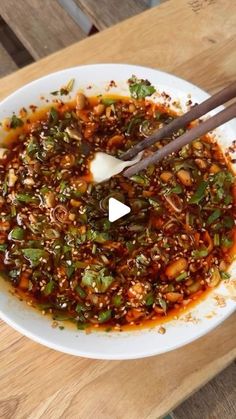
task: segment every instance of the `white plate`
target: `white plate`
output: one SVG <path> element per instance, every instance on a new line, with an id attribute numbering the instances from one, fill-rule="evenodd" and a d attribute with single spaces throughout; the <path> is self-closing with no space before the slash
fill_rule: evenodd
<path id="1" fill-rule="evenodd" d="M 153 329 L 118 333 L 95 332 L 90 334 L 70 328 L 62 330 L 51 328 L 51 320 L 26 305 L 8 292 L 6 285 L 1 285 L 0 302 L 0 312 L 1 318 L 18 331 L 32 339 L 51 348 L 74 355 L 102 359 L 131 359 L 145 357 L 162 353 L 169 351 L 189 343 L 210 331 L 230 315 L 236 309 L 236 301 L 232 298 L 235 293 L 235 284 L 232 280 L 230 286 L 223 283 L 204 300 L 191 310 L 192 321 L 186 321 L 186 315 L 188 311 L 177 320 L 165 323 L 166 333 L 162 335 L 158 333 L 159 326 Z M 23 107 L 27 107 L 32 104 L 41 106 L 46 102 L 39 97 L 52 98 L 48 92 L 56 90 L 67 83 L 70 79 L 75 78 L 74 92 L 78 89 L 84 89 L 85 94 L 90 95 L 107 93 L 107 86 L 111 80 L 115 80 L 117 86 L 110 89 L 109 93 L 118 93 L 128 95 L 127 79 L 134 74 L 139 78 L 146 78 L 157 88 L 158 92 L 164 91 L 170 94 L 172 98 L 180 100 L 183 107 L 191 95 L 193 103 L 202 101 L 209 96 L 206 92 L 187 82 L 174 76 L 153 69 L 129 65 L 109 64 L 83 66 L 64 70 L 36 80 L 20 89 L 11 95 L 0 104 L 0 120 L 9 116 Z M 228 147 L 236 135 L 236 123 L 233 121 L 226 124 L 217 131 L 217 136 L 223 148 Z M 217 304 L 216 295 L 224 298 L 225 304 Z M 236 262 L 231 268 L 232 276 L 235 280 Z M 4 132 L 0 133 L 0 139 L 4 138 Z"/>

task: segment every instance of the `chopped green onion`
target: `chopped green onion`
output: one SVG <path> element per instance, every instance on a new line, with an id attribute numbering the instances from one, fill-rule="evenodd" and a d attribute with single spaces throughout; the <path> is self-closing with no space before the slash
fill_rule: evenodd
<path id="1" fill-rule="evenodd" d="M 152 293 L 148 293 L 146 297 L 146 305 L 148 306 L 152 306 L 154 302 L 154 297 Z"/>
<path id="2" fill-rule="evenodd" d="M 139 175 L 135 175 L 131 177 L 131 180 L 136 183 L 143 186 L 148 186 L 149 184 L 149 179 L 146 177 Z"/>
<path id="3" fill-rule="evenodd" d="M 221 278 L 224 280 L 224 279 L 228 279 L 232 276 L 227 272 L 223 271 L 220 271 Z"/>
<path id="4" fill-rule="evenodd" d="M 104 99 L 103 97 L 101 101 L 105 106 L 109 106 L 116 103 L 117 101 L 115 99 L 109 98 L 104 97 Z"/>
<path id="5" fill-rule="evenodd" d="M 176 277 L 176 281 L 179 282 L 180 282 L 185 279 L 188 275 L 188 273 L 186 272 L 184 272 L 182 273 Z"/>
<path id="6" fill-rule="evenodd" d="M 165 195 L 169 195 L 173 193 L 173 194 L 176 193 L 174 194 L 179 194 L 183 192 L 183 190 L 180 184 L 177 184 L 176 186 L 172 188 L 168 187 L 164 187 L 161 192 L 162 193 Z"/>
<path id="7" fill-rule="evenodd" d="M 65 254 L 71 251 L 71 247 L 67 245 L 63 245 L 63 254 Z"/>
<path id="8" fill-rule="evenodd" d="M 141 120 L 140 116 L 137 115 L 132 118 L 131 118 L 126 130 L 127 134 L 131 134 L 135 126 L 141 123 L 142 122 L 142 118 Z"/>
<path id="9" fill-rule="evenodd" d="M 20 194 L 17 194 L 15 198 L 16 198 L 17 201 L 27 203 L 31 203 L 36 202 L 39 200 L 36 197 L 28 194 L 18 193 Z"/>
<path id="10" fill-rule="evenodd" d="M 45 234 L 44 232 L 46 238 L 49 239 L 53 240 L 54 239 L 58 239 L 60 236 L 60 232 L 52 228 L 48 228 L 45 232 Z"/>
<path id="11" fill-rule="evenodd" d="M 27 153 L 30 157 L 34 156 L 39 150 L 39 145 L 35 138 L 32 138 L 28 144 L 26 149 Z"/>
<path id="12" fill-rule="evenodd" d="M 60 193 L 63 193 L 68 186 L 68 182 L 63 180 L 60 182 L 59 189 L 60 189 Z"/>
<path id="13" fill-rule="evenodd" d="M 146 170 L 147 176 L 149 177 L 154 173 L 155 169 L 155 166 L 156 165 L 152 164 L 148 166 Z"/>
<path id="14" fill-rule="evenodd" d="M 232 196 L 230 195 L 226 195 L 224 199 L 224 204 L 227 205 L 231 204 L 233 200 Z"/>
<path id="15" fill-rule="evenodd" d="M 220 271 L 220 275 L 222 279 L 228 279 L 232 276 L 228 273 L 230 272 Z"/>
<path id="16" fill-rule="evenodd" d="M 135 244 L 134 246 L 133 242 L 129 241 L 127 243 L 126 241 L 126 246 L 129 252 L 133 250 L 135 248 Z"/>
<path id="17" fill-rule="evenodd" d="M 75 269 L 74 263 L 73 265 L 71 261 L 68 261 L 67 262 L 66 272 L 68 279 L 70 279 L 74 273 Z M 70 262 L 70 263 L 69 265 L 68 262 Z"/>
<path id="18" fill-rule="evenodd" d="M 7 248 L 7 244 L 0 244 L 0 252 L 4 252 Z"/>
<path id="19" fill-rule="evenodd" d="M 53 292 L 55 285 L 54 281 L 50 280 L 46 285 L 43 292 L 44 292 L 45 295 L 49 295 Z"/>
<path id="20" fill-rule="evenodd" d="M 96 254 L 97 246 L 96 244 L 93 244 L 92 249 L 92 254 Z"/>
<path id="21" fill-rule="evenodd" d="M 76 261 L 75 263 L 75 267 L 78 269 L 82 269 L 87 267 L 88 264 L 85 262 L 80 261 Z"/>
<path id="22" fill-rule="evenodd" d="M 205 196 L 205 192 L 208 185 L 209 184 L 205 181 L 202 181 L 194 194 L 189 201 L 190 204 L 198 204 Z"/>
<path id="23" fill-rule="evenodd" d="M 105 219 L 103 223 L 103 228 L 105 231 L 109 230 L 111 226 L 111 222 L 107 219 Z"/>
<path id="24" fill-rule="evenodd" d="M 59 90 L 56 90 L 49 93 L 52 95 L 57 96 L 59 94 Z"/>
<path id="25" fill-rule="evenodd" d="M 76 308 L 75 307 L 76 312 L 80 313 L 81 312 L 86 311 L 86 306 L 85 305 L 81 303 L 77 303 Z"/>
<path id="26" fill-rule="evenodd" d="M 220 237 L 218 233 L 215 233 L 214 236 L 213 243 L 214 241 L 214 246 L 219 246 L 220 244 Z"/>
<path id="27" fill-rule="evenodd" d="M 73 318 L 65 313 L 61 312 L 59 312 L 55 314 L 54 313 L 53 318 L 55 320 L 60 321 L 73 320 L 74 322 L 74 318 Z"/>
<path id="28" fill-rule="evenodd" d="M 224 227 L 227 227 L 228 229 L 232 229 L 235 223 L 233 217 L 231 216 L 227 216 L 229 215 L 223 217 L 223 223 Z"/>
<path id="29" fill-rule="evenodd" d="M 223 236 L 221 239 L 221 245 L 224 247 L 228 248 L 232 247 L 233 243 L 233 240 L 229 239 L 227 236 Z"/>
<path id="30" fill-rule="evenodd" d="M 85 298 L 86 297 L 86 293 L 83 289 L 83 287 L 82 289 L 79 285 L 77 286 L 76 286 L 75 290 L 78 295 L 82 298 Z"/>
<path id="31" fill-rule="evenodd" d="M 83 330 L 89 327 L 89 324 L 88 323 L 78 322 L 77 323 L 77 329 L 79 330 Z"/>
<path id="32" fill-rule="evenodd" d="M 183 192 L 183 190 L 180 184 L 177 185 L 171 189 L 171 193 L 174 193 L 179 194 Z"/>
<path id="33" fill-rule="evenodd" d="M 84 212 L 84 214 L 79 214 L 79 219 L 82 224 L 86 224 L 87 222 L 87 216 Z"/>
<path id="34" fill-rule="evenodd" d="M 200 258 L 206 257 L 208 254 L 208 250 L 203 248 L 198 250 L 193 250 L 192 252 L 192 256 L 197 259 Z"/>
<path id="35" fill-rule="evenodd" d="M 50 109 L 49 116 L 49 121 L 55 125 L 58 121 L 59 118 L 57 109 L 53 107 Z"/>
<path id="36" fill-rule="evenodd" d="M 37 303 L 37 307 L 41 310 L 46 310 L 52 307 L 52 304 L 47 302 L 48 303 Z"/>
<path id="37" fill-rule="evenodd" d="M 4 182 L 3 180 L 2 189 L 2 193 L 3 197 L 7 195 L 8 191 L 8 181 L 6 176 Z"/>
<path id="38" fill-rule="evenodd" d="M 194 222 L 196 217 L 194 214 L 188 213 L 188 217 L 187 221 L 188 219 L 188 223 L 190 226 L 194 226 Z"/>
<path id="39" fill-rule="evenodd" d="M 110 239 L 109 234 L 105 232 L 94 231 L 92 230 L 88 230 L 87 233 L 87 240 L 92 241 L 93 241 L 100 244 L 104 243 Z"/>
<path id="40" fill-rule="evenodd" d="M 160 209 L 161 208 L 161 204 L 159 200 L 156 198 L 149 198 L 148 200 L 151 205 L 156 209 Z"/>
<path id="41" fill-rule="evenodd" d="M 225 171 L 221 171 L 215 174 L 213 178 L 213 182 L 214 186 L 219 187 L 221 188 L 225 186 L 225 183 L 232 184 L 234 181 L 234 177 L 232 173 L 226 170 Z"/>
<path id="42" fill-rule="evenodd" d="M 60 95 L 68 95 L 72 90 L 74 85 L 75 79 L 71 79 L 67 84 L 65 87 L 60 88 Z M 54 91 L 56 92 L 51 92 L 51 94 L 55 94 L 54 95 L 58 93 L 58 91 Z"/>
<path id="43" fill-rule="evenodd" d="M 212 213 L 208 218 L 206 222 L 207 225 L 209 225 L 216 221 L 221 215 L 221 211 L 220 209 L 216 209 L 216 210 L 212 212 Z"/>
<path id="44" fill-rule="evenodd" d="M 157 111 L 156 111 L 154 116 L 155 118 L 155 119 L 159 120 L 161 118 L 162 114 L 161 112 Z"/>
<path id="45" fill-rule="evenodd" d="M 106 310 L 101 312 L 100 312 L 98 316 L 98 322 L 100 323 L 104 323 L 108 321 L 109 319 L 110 321 L 111 315 L 111 310 Z"/>
<path id="46" fill-rule="evenodd" d="M 162 298 L 158 298 L 157 303 L 158 301 L 158 303 L 161 307 L 166 314 L 167 309 L 167 305 L 166 301 Z"/>
<path id="47" fill-rule="evenodd" d="M 123 297 L 120 295 L 115 295 L 114 297 L 113 295 L 112 302 L 115 307 L 118 307 L 122 305 L 123 301 Z"/>
<path id="48" fill-rule="evenodd" d="M 175 171 L 178 171 L 183 168 L 186 169 L 196 169 L 196 166 L 192 160 L 191 161 L 187 160 L 181 160 L 183 159 L 176 161 L 174 163 L 174 167 Z"/>
<path id="49" fill-rule="evenodd" d="M 112 327 L 107 327 L 105 330 L 106 333 L 110 333 L 108 332 L 112 331 Z"/>
<path id="50" fill-rule="evenodd" d="M 17 214 L 16 208 L 13 204 L 11 207 L 11 217 L 14 218 Z"/>
<path id="51" fill-rule="evenodd" d="M 15 227 L 9 234 L 9 239 L 11 240 L 15 240 L 19 241 L 24 239 L 24 231 L 23 229 L 19 227 Z"/>

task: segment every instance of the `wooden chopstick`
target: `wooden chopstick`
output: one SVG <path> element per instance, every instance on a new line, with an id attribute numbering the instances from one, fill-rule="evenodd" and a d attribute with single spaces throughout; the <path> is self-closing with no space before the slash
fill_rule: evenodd
<path id="1" fill-rule="evenodd" d="M 135 174 L 144 169 L 151 164 L 156 163 L 161 160 L 168 155 L 181 149 L 181 148 L 195 139 L 203 135 L 236 117 L 236 103 L 233 103 L 232 105 L 215 115 L 191 129 L 186 132 L 182 135 L 176 139 L 172 141 L 156 152 L 152 155 L 144 159 L 130 167 L 123 172 L 123 175 L 127 177 L 131 177 Z"/>
<path id="2" fill-rule="evenodd" d="M 227 87 L 213 95 L 209 98 L 200 104 L 195 106 L 189 111 L 183 115 L 175 119 L 170 123 L 154 133 L 149 137 L 137 144 L 126 152 L 120 157 L 123 160 L 129 160 L 136 156 L 139 152 L 152 145 L 159 140 L 164 138 L 181 128 L 185 128 L 189 122 L 199 118 L 204 115 L 208 112 L 223 104 L 236 96 L 236 81 Z"/>

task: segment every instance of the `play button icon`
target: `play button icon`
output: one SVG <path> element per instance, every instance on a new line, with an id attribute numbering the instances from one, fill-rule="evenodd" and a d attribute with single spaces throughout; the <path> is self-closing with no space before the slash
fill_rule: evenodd
<path id="1" fill-rule="evenodd" d="M 127 214 L 131 211 L 130 207 L 129 207 L 121 202 L 114 198 L 109 198 L 108 207 L 108 214 L 109 214 L 108 218 L 110 222 L 113 222 L 121 218 Z"/>

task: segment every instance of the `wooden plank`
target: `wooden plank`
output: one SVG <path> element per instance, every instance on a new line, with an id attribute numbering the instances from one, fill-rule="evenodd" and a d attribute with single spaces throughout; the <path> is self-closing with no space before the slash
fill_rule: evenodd
<path id="1" fill-rule="evenodd" d="M 60 4 L 67 12 L 71 17 L 80 27 L 84 32 L 84 33 L 88 35 L 89 34 L 91 30 L 93 25 L 88 17 L 77 5 L 74 1 L 75 0 L 57 0 Z"/>
<path id="2" fill-rule="evenodd" d="M 202 52 L 176 67 L 175 70 L 175 74 L 180 76 L 198 85 L 201 80 L 201 87 L 214 93 L 217 90 L 219 90 L 227 84 L 229 84 L 235 80 L 236 56 L 236 47 L 235 36 L 229 37 L 223 42 L 214 41 L 214 38 L 211 39 L 212 45 L 210 49 L 203 50 Z M 208 71 L 205 70 L 210 67 L 212 70 L 210 76 Z"/>
<path id="3" fill-rule="evenodd" d="M 148 5 L 145 0 L 98 0 L 74 0 L 84 13 L 88 15 L 92 22 L 97 28 L 97 29 L 102 30 L 122 21 L 139 13 L 147 9 Z"/>
<path id="4" fill-rule="evenodd" d="M 213 3 L 203 3 L 208 5 L 198 11 L 195 10 L 188 0 L 179 0 L 177 6 L 175 0 L 169 0 L 161 5 L 147 11 L 102 32 L 86 39 L 67 48 L 62 52 L 58 52 L 53 55 L 42 60 L 40 65 L 33 64 L 19 71 L 17 77 L 10 76 L 7 83 L 2 83 L 0 94 L 5 95 L 31 80 L 57 70 L 86 63 L 113 62 L 127 62 L 133 64 L 141 64 L 180 75 L 183 67 L 183 76 L 200 85 L 203 79 L 203 87 L 210 90 L 213 80 L 219 84 L 224 82 L 222 77 L 214 78 L 215 66 L 211 67 L 210 63 L 211 59 L 215 60 L 215 53 L 218 61 L 218 67 L 223 69 L 223 76 L 227 79 L 231 77 L 236 65 L 229 58 L 235 50 L 236 41 L 235 37 L 236 31 L 236 2 L 220 0 Z M 199 30 L 190 37 L 189 30 L 197 24 Z M 221 64 L 221 55 L 224 49 L 228 59 Z M 207 62 L 207 68 L 201 59 L 203 55 Z M 137 38 L 134 34 L 139 32 L 142 27 L 141 35 Z M 194 66 L 191 66 L 191 60 L 194 60 Z M 152 42 L 155 38 L 155 46 Z"/>
<path id="5" fill-rule="evenodd" d="M 14 33 L 7 24 L 3 21 L 1 17 L 0 18 L 0 35 L 1 43 L 3 47 L 7 52 L 15 63 L 17 67 L 22 68 L 22 67 L 31 63 L 35 61 L 33 59 L 32 57 L 19 40 Z"/>
<path id="6" fill-rule="evenodd" d="M 209 418 L 216 419 L 220 418 L 229 419 L 236 419 L 236 363 L 233 363 L 214 379 L 187 400 L 172 413 L 173 419 L 189 419 L 191 414 L 191 419 L 198 419 L 200 418 L 205 419 Z"/>
<path id="7" fill-rule="evenodd" d="M 0 45 L 0 77 L 2 77 L 16 70 L 17 68 L 17 66 L 13 60 L 1 44 Z"/>
<path id="8" fill-rule="evenodd" d="M 172 409 L 198 389 L 229 364 L 236 356 L 236 334 L 231 332 L 235 329 L 236 316 L 234 314 L 219 327 L 204 337 L 176 351 L 148 359 L 120 362 L 93 361 L 60 354 L 36 344 L 21 336 L 3 323 L 0 328 L 1 335 L 0 356 L 1 367 L 0 372 L 1 387 L 0 406 L 0 417 L 8 418 L 13 417 L 34 419 L 63 417 L 73 419 L 109 419 L 158 419 Z M 177 74 L 190 80 L 210 91 L 226 84 L 235 77 L 236 25 L 236 3 L 229 0 L 206 1 L 170 0 L 164 4 L 69 47 L 30 66 L 0 80 L 0 100 L 29 81 L 53 71 L 76 65 L 98 62 L 127 62 L 154 67 Z M 201 413 L 204 419 L 214 418 L 214 416 L 205 416 Z M 199 29 L 192 33 L 193 26 Z"/>
<path id="9" fill-rule="evenodd" d="M 22 43 L 36 60 L 63 48 L 85 37 L 84 33 L 59 4 L 56 0 L 9 0 L 1 2 L 0 14 L 3 18 L 22 42 Z"/>
<path id="10" fill-rule="evenodd" d="M 58 353 L 33 342 L 14 331 L 3 323 L 0 323 L 1 342 L 0 359 L 1 368 L 0 373 L 1 388 L 0 403 L 0 418 L 52 419 L 56 418 L 85 419 L 157 419 L 161 417 L 178 404 L 180 400 L 189 396 L 195 389 L 204 384 L 222 369 L 222 365 L 227 366 L 236 355 L 236 335 L 232 333 L 236 320 L 235 316 L 231 316 L 225 323 L 206 336 L 189 345 L 177 350 L 155 357 L 124 362 L 120 361 L 109 362 L 88 360 Z"/>

